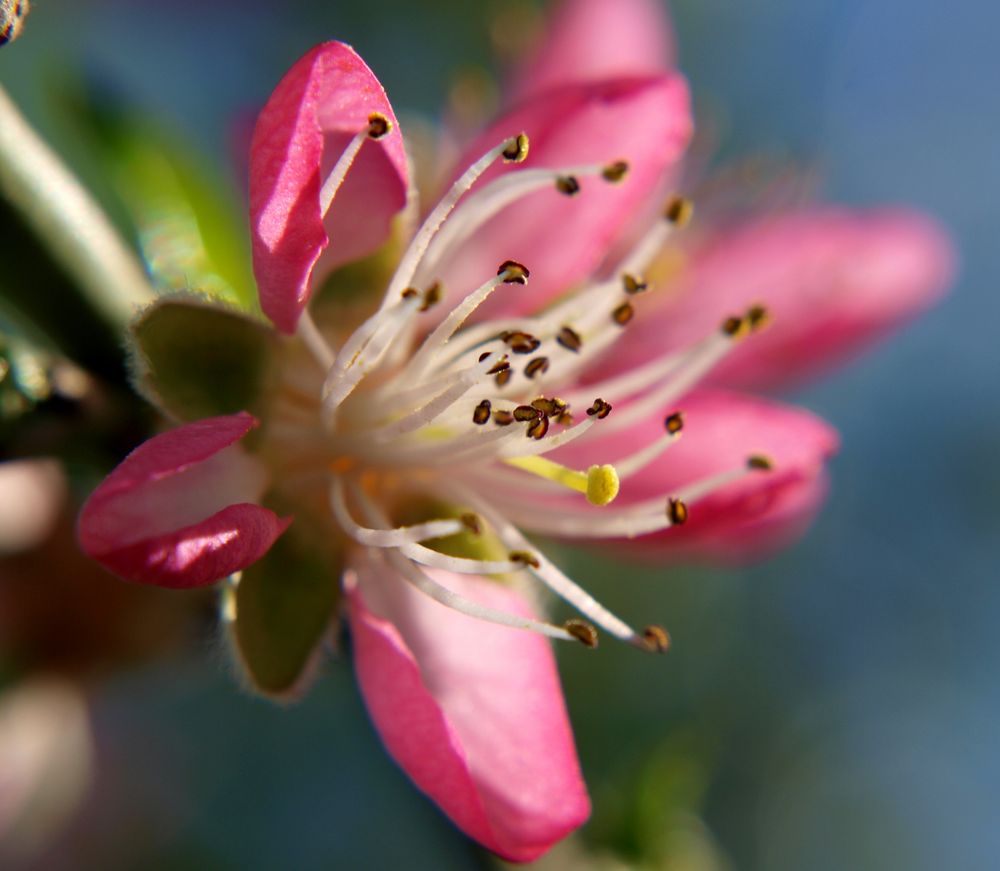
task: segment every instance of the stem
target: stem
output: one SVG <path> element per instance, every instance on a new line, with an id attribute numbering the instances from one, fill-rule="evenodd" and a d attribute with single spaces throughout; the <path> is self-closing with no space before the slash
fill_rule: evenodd
<path id="1" fill-rule="evenodd" d="M 120 328 L 132 318 L 136 309 L 151 303 L 155 295 L 139 259 L 114 228 L 100 206 L 59 158 L 31 127 L 4 90 L 0 86 L 0 192 L 21 213 L 66 272 L 76 280 L 91 305 L 111 323 Z"/>

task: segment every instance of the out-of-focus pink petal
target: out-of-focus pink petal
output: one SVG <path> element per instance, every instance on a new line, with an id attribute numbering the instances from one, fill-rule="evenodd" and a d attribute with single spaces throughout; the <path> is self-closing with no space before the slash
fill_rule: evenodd
<path id="1" fill-rule="evenodd" d="M 329 242 L 333 245 L 323 264 L 327 269 L 373 251 L 388 237 L 391 217 L 405 206 L 408 182 L 407 165 L 398 123 L 379 81 L 352 48 L 337 41 L 319 45 L 295 64 L 278 85 L 259 116 L 251 144 L 250 169 L 250 208 L 253 260 L 263 310 L 281 331 L 292 333 L 311 293 L 314 267 Z M 364 142 L 325 219 L 321 213 L 320 192 L 324 180 L 354 135 L 366 127 L 370 113 L 379 112 L 392 122 L 392 130 L 383 138 Z"/>
<path id="2" fill-rule="evenodd" d="M 715 383 L 744 387 L 786 386 L 818 373 L 865 348 L 892 328 L 907 321 L 936 301 L 951 283 L 955 268 L 954 250 L 944 231 L 924 214 L 900 209 L 863 212 L 824 208 L 756 220 L 715 234 L 690 253 L 689 261 L 673 283 L 639 302 L 638 315 L 630 326 L 628 340 L 617 345 L 608 364 L 614 369 L 625 369 L 667 349 L 683 346 L 710 332 L 725 317 L 760 301 L 772 312 L 769 328 L 743 342 L 709 377 Z"/>
<path id="3" fill-rule="evenodd" d="M 250 414 L 241 413 L 195 422 L 158 435 L 136 448 L 96 489 L 84 505 L 78 522 L 78 537 L 83 550 L 116 573 L 131 580 L 170 587 L 192 587 L 210 583 L 252 563 L 263 555 L 290 522 L 252 503 L 259 499 L 267 483 L 266 471 L 235 444 L 258 423 Z"/>
<path id="4" fill-rule="evenodd" d="M 628 543 L 636 555 L 673 556 L 717 562 L 735 562 L 761 557 L 791 542 L 809 526 L 827 491 L 826 462 L 838 449 L 838 435 L 823 420 L 799 408 L 726 391 L 702 390 L 687 395 L 679 405 L 685 415 L 682 438 L 647 468 L 623 481 L 615 508 L 647 499 L 671 496 L 696 481 L 734 469 L 744 468 L 748 455 L 763 454 L 775 463 L 772 472 L 756 471 L 689 505 L 688 523 Z M 663 432 L 663 417 L 649 417 L 626 434 L 578 447 L 572 445 L 560 452 L 562 461 L 582 465 L 599 456 L 601 462 L 613 461 L 658 438 Z"/>
<path id="5" fill-rule="evenodd" d="M 364 563 L 346 579 L 357 675 L 368 710 L 391 756 L 464 832 L 498 854 L 515 861 L 531 861 L 584 822 L 591 806 L 581 777 L 550 644 L 544 637 L 519 630 L 488 624 L 450 610 L 424 596 L 388 570 Z M 490 580 L 435 571 L 433 577 L 450 589 L 485 605 L 529 616 L 529 610 L 515 591 Z"/>
<path id="6" fill-rule="evenodd" d="M 670 71 L 675 66 L 676 46 L 673 30 L 662 0 L 561 0 L 551 15 L 542 42 L 532 57 L 513 71 L 511 95 L 514 99 L 522 99 L 552 87 L 569 83 L 636 75 L 647 75 Z"/>
<path id="7" fill-rule="evenodd" d="M 440 276 L 448 293 L 466 294 L 496 273 L 498 265 L 509 258 L 523 263 L 532 271 L 528 288 L 498 293 L 481 309 L 480 314 L 513 314 L 530 312 L 590 274 L 602 260 L 624 226 L 644 204 L 663 176 L 677 163 L 692 133 L 687 83 L 677 74 L 650 78 L 634 78 L 562 87 L 521 104 L 497 121 L 474 142 L 458 165 L 461 169 L 507 137 L 525 131 L 530 138 L 530 151 L 523 167 L 567 168 L 627 160 L 631 169 L 623 181 L 615 185 L 597 177 L 582 177 L 580 194 L 569 198 L 551 187 L 529 195 L 502 210 L 447 259 Z M 512 168 L 500 165 L 485 174 L 478 187 Z"/>

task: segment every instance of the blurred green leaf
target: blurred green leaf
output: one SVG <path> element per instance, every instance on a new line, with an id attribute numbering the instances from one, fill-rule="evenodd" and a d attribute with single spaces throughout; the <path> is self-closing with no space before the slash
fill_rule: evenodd
<path id="1" fill-rule="evenodd" d="M 339 596 L 340 559 L 330 548 L 329 537 L 320 538 L 300 512 L 291 526 L 277 541 L 265 557 L 244 571 L 235 592 L 234 638 L 240 659 L 254 688 L 267 695 L 286 698 L 299 695 L 310 678 L 312 660 L 331 625 Z"/>
<path id="2" fill-rule="evenodd" d="M 149 307 L 131 326 L 134 371 L 138 388 L 154 403 L 182 421 L 246 410 L 260 415 L 276 341 L 275 333 L 263 323 L 234 310 L 193 298 L 167 298 Z"/>

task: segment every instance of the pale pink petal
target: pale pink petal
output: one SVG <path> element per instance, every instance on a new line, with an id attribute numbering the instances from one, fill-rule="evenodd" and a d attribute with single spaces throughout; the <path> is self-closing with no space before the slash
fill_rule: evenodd
<path id="1" fill-rule="evenodd" d="M 357 676 L 368 710 L 390 754 L 420 788 L 469 836 L 514 862 L 532 860 L 586 821 L 591 806 L 580 773 L 550 643 L 540 635 L 485 623 L 453 611 L 427 598 L 389 571 L 363 562 L 346 580 Z M 484 605 L 528 616 L 529 610 L 515 591 L 492 580 L 435 571 L 434 578 L 449 588 Z"/>
<path id="2" fill-rule="evenodd" d="M 317 261 L 329 242 L 332 248 L 323 263 L 327 269 L 373 251 L 388 237 L 391 217 L 404 207 L 407 195 L 407 164 L 398 123 L 379 81 L 352 48 L 337 41 L 319 45 L 295 64 L 278 85 L 259 116 L 250 147 L 250 211 L 254 268 L 263 310 L 281 331 L 293 333 L 299 316 L 309 300 Z M 365 142 L 324 220 L 320 210 L 320 191 L 324 180 L 354 135 L 366 127 L 370 113 L 379 112 L 392 122 L 392 130 L 382 138 Z"/>
<path id="3" fill-rule="evenodd" d="M 542 42 L 532 57 L 513 71 L 511 93 L 513 99 L 521 99 L 552 87 L 569 83 L 634 75 L 646 75 L 669 71 L 675 66 L 676 48 L 673 30 L 662 0 L 561 0 L 551 15 Z"/>
<path id="4" fill-rule="evenodd" d="M 759 219 L 714 234 L 693 250 L 677 279 L 640 301 L 639 314 L 629 328 L 628 340 L 617 346 L 601 369 L 623 370 L 648 359 L 649 355 L 688 344 L 709 332 L 726 316 L 757 302 L 765 304 L 771 313 L 769 328 L 743 342 L 709 377 L 715 383 L 744 387 L 786 386 L 821 372 L 864 349 L 891 329 L 906 322 L 938 300 L 954 278 L 955 254 L 946 233 L 926 215 L 901 209 L 860 212 L 831 208 L 818 209 Z"/>
<path id="5" fill-rule="evenodd" d="M 198 421 L 153 437 L 130 453 L 96 489 L 82 508 L 78 524 L 78 537 L 83 550 L 116 573 L 131 580 L 171 587 L 189 587 L 210 583 L 252 563 L 263 555 L 289 522 L 252 503 L 259 499 L 268 482 L 264 468 L 235 444 L 258 423 L 250 414 L 241 413 Z"/>
<path id="6" fill-rule="evenodd" d="M 761 557 L 793 541 L 807 528 L 821 504 L 827 488 L 826 462 L 838 449 L 838 436 L 828 424 L 807 411 L 776 402 L 724 391 L 702 390 L 687 395 L 678 405 L 685 417 L 682 438 L 642 472 L 623 480 L 615 508 L 652 498 L 672 496 L 696 481 L 730 470 L 743 468 L 749 455 L 765 455 L 775 463 L 771 472 L 756 471 L 689 505 L 688 523 L 625 544 L 633 554 L 659 557 L 667 555 L 718 562 L 731 562 Z M 560 460 L 580 466 L 595 462 L 612 462 L 654 440 L 663 433 L 663 414 L 645 420 L 623 435 L 560 451 Z"/>
<path id="7" fill-rule="evenodd" d="M 523 263 L 532 271 L 528 287 L 495 294 L 480 313 L 523 313 L 531 311 L 592 273 L 626 224 L 646 204 L 651 192 L 680 158 L 692 130 L 687 87 L 682 77 L 672 75 L 652 78 L 637 78 L 563 87 L 521 104 L 495 123 L 474 142 L 458 165 L 462 168 L 505 138 L 523 131 L 530 137 L 530 153 L 521 167 L 565 168 L 585 164 L 605 165 L 618 160 L 627 160 L 631 168 L 624 181 L 613 185 L 598 177 L 580 178 L 581 193 L 570 198 L 550 188 L 532 194 L 507 207 L 489 221 L 445 264 L 441 275 L 446 291 L 455 295 L 466 294 L 496 273 L 498 265 L 509 258 Z M 479 186 L 513 167 L 504 165 L 487 172 Z"/>

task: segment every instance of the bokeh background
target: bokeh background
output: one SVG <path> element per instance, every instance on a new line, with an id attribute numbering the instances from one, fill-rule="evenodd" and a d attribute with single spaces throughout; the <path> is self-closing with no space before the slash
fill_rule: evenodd
<path id="1" fill-rule="evenodd" d="M 844 436 L 829 504 L 805 541 L 767 564 L 740 570 L 642 570 L 566 552 L 568 568 L 614 610 L 667 624 L 675 646 L 664 660 L 607 644 L 596 654 L 561 650 L 561 669 L 596 814 L 580 835 L 545 861 L 548 868 L 758 869 L 765 871 L 992 869 L 1000 866 L 1000 663 L 996 627 L 1000 622 L 1000 361 L 999 152 L 1000 5 L 979 0 L 941 4 L 930 0 L 673 0 L 682 64 L 723 159 L 762 154 L 813 168 L 825 199 L 857 205 L 900 202 L 926 208 L 949 228 L 961 253 L 961 280 L 947 301 L 864 358 L 793 398 L 831 420 Z M 129 587 L 75 561 L 67 520 L 39 552 L 4 561 L 0 573 L 0 705 L 28 689 L 36 694 L 23 728 L 36 737 L 57 722 L 61 739 L 40 746 L 63 793 L 15 831 L 2 867 L 89 869 L 475 869 L 496 863 L 466 842 L 387 760 L 367 722 L 347 662 L 332 663 L 307 701 L 285 710 L 238 691 L 212 638 L 211 604 Z M 316 41 L 333 36 L 351 42 L 378 73 L 396 107 L 433 122 L 458 79 L 486 98 L 493 55 L 529 33 L 511 16 L 532 4 L 430 0 L 175 2 L 37 0 L 23 39 L 0 51 L 0 82 L 126 227 L 129 190 L 144 190 L 119 159 L 132 146 L 153 163 L 163 151 L 184 168 L 184 188 L 206 208 L 238 209 L 238 131 L 292 62 Z M 152 417 L 124 388 L 120 342 L 72 295 L 66 281 L 5 207 L 0 210 L 4 341 L 60 349 L 99 384 L 98 398 L 81 403 L 56 396 L 0 425 L 3 454 L 56 453 L 67 463 L 71 505 L 151 424 Z M 239 280 L 240 242 L 219 241 Z"/>

